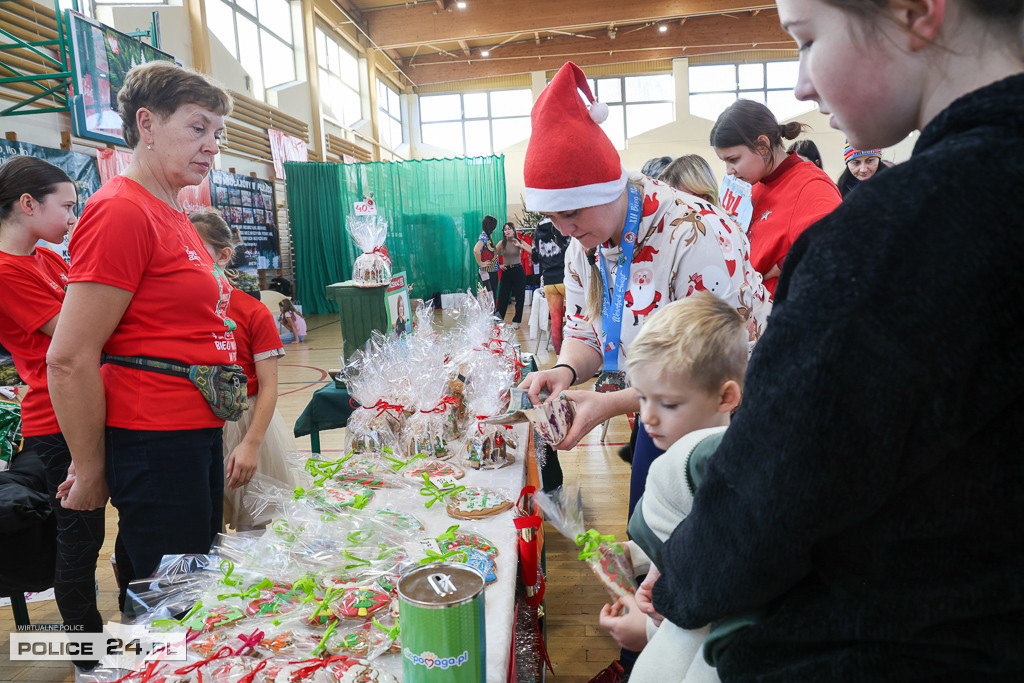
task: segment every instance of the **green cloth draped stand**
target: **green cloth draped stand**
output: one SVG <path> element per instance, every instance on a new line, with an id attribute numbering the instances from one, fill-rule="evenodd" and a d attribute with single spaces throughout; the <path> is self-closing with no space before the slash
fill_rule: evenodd
<path id="1" fill-rule="evenodd" d="M 345 217 L 353 213 L 353 204 L 373 194 L 378 213 L 388 220 L 388 235 L 385 243 L 393 262 L 393 272 L 406 271 L 415 298 L 428 298 L 438 292 L 475 289 L 479 278 L 472 252 L 481 230 L 482 217 L 489 214 L 504 223 L 507 209 L 503 155 L 484 157 L 347 164 L 285 162 L 287 197 L 296 266 L 296 295 L 306 314 L 337 312 L 337 303 L 326 298 L 326 286 L 351 279 L 354 260 L 359 256 L 345 229 Z"/>

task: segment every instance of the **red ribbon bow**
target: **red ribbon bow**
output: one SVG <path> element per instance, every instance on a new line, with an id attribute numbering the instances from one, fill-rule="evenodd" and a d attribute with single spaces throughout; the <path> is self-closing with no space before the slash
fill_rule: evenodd
<path id="1" fill-rule="evenodd" d="M 186 675 L 193 672 L 214 661 L 231 657 L 236 655 L 230 646 L 223 646 L 207 659 L 199 661 L 176 670 L 174 673 L 177 675 Z"/>
<path id="2" fill-rule="evenodd" d="M 344 655 L 335 655 L 325 659 L 311 659 L 298 661 L 293 663 L 303 663 L 314 662 L 310 666 L 304 667 L 297 670 L 292 673 L 290 679 L 292 681 L 297 681 L 305 679 L 320 669 L 325 669 L 330 663 L 345 661 L 350 658 Z"/>
<path id="3" fill-rule="evenodd" d="M 241 678 L 237 683 L 254 683 L 256 674 L 269 665 L 271 659 L 264 659 L 250 672 Z"/>
<path id="4" fill-rule="evenodd" d="M 242 645 L 233 653 L 237 656 L 241 656 L 243 653 L 247 653 L 255 648 L 263 639 L 265 635 L 264 631 L 257 629 L 250 634 L 246 635 L 242 634 L 238 634 L 236 637 L 242 641 Z"/>
<path id="5" fill-rule="evenodd" d="M 146 683 L 152 680 L 164 664 L 159 661 L 150 661 L 144 669 L 132 671 L 112 683 L 125 683 L 134 678 L 138 678 L 140 683 Z"/>
<path id="6" fill-rule="evenodd" d="M 422 413 L 442 413 L 449 405 L 457 409 L 461 406 L 461 401 L 458 397 L 450 396 L 445 396 L 432 410 L 421 410 Z"/>

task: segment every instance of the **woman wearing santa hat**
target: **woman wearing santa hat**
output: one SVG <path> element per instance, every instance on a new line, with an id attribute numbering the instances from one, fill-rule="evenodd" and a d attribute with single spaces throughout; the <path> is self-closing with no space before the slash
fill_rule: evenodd
<path id="1" fill-rule="evenodd" d="M 556 448 L 573 448 L 582 436 L 612 416 L 640 411 L 636 392 L 626 387 L 622 371 L 629 346 L 646 318 L 660 306 L 698 291 L 710 291 L 733 304 L 749 321 L 750 339 L 755 340 L 761 333 L 770 304 L 759 278 L 752 282 L 744 279 L 743 261 L 748 258 L 748 242 L 738 227 L 716 206 L 640 174 L 624 171 L 614 146 L 598 125 L 607 115 L 607 105 L 595 103 L 585 76 L 574 63 L 566 63 L 539 97 L 532 110 L 532 131 L 524 166 L 526 209 L 547 215 L 562 234 L 573 238 L 567 251 L 564 278 L 566 314 L 564 340 L 554 368 L 529 374 L 522 384 L 536 404 L 542 391 L 564 395 L 575 403 L 576 417 L 568 435 Z M 659 453 L 641 426 L 633 459 L 630 492 L 630 513 L 643 488 L 650 463 Z M 594 392 L 566 390 L 603 370 Z M 579 92 L 593 105 L 588 110 Z"/>

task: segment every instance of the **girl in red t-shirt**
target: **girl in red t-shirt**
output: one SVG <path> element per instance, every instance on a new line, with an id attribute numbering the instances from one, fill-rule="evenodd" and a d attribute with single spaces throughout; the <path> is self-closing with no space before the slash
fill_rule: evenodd
<path id="1" fill-rule="evenodd" d="M 752 184 L 753 215 L 747 232 L 750 243 L 750 259 L 755 270 L 762 275 L 765 287 L 774 294 L 783 263 L 791 246 L 805 229 L 834 210 L 842 202 L 839 190 L 829 177 L 813 163 L 804 161 L 794 152 L 786 152 L 782 139 L 793 140 L 804 131 L 805 125 L 794 121 L 781 126 L 769 108 L 760 103 L 742 99 L 735 102 L 722 112 L 711 131 L 710 142 L 719 158 L 726 163 L 726 172 Z"/>
<path id="2" fill-rule="evenodd" d="M 94 585 L 97 557 L 104 538 L 104 508 L 85 512 L 63 508 L 56 497 L 58 485 L 66 479 L 71 461 L 70 452 L 55 417 L 47 387 L 45 358 L 64 298 L 68 267 L 60 256 L 48 248 L 35 246 L 41 241 L 59 244 L 77 221 L 75 210 L 78 202 L 76 186 L 63 170 L 41 159 L 18 155 L 0 166 L 0 292 L 0 342 L 11 352 L 17 371 L 29 387 L 21 407 L 25 453 L 35 452 L 44 463 L 51 507 L 57 519 L 57 561 L 54 577 L 55 597 L 64 623 L 99 633 L 103 624 L 97 605 Z M 84 661 L 76 663 L 90 668 L 95 663 Z"/>
<path id="3" fill-rule="evenodd" d="M 274 317 L 266 306 L 252 296 L 236 290 L 232 295 L 228 309 L 229 316 L 237 325 L 235 332 L 238 356 L 237 362 L 246 370 L 249 408 L 239 421 L 225 423 L 223 441 L 225 468 L 224 514 L 225 524 L 237 530 L 249 530 L 255 527 L 255 521 L 245 507 L 244 500 L 251 477 L 257 472 L 284 482 L 291 487 L 294 483 L 284 458 L 287 452 L 295 450 L 294 438 L 276 407 L 278 391 L 278 361 L 285 353 Z M 218 267 L 225 268 L 230 260 L 236 241 L 231 230 L 217 210 L 210 209 L 204 212 L 193 213 L 189 217 Z M 227 275 L 231 280 L 237 273 L 228 269 Z"/>

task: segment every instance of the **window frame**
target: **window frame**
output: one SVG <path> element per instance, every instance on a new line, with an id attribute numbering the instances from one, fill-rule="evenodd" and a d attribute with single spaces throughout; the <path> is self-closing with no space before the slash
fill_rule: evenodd
<path id="1" fill-rule="evenodd" d="M 393 152 L 395 148 L 406 142 L 406 135 L 402 117 L 400 95 L 399 91 L 393 88 L 385 81 L 378 77 L 377 80 L 377 106 L 379 117 L 382 113 L 386 124 L 390 126 L 391 122 L 397 123 L 400 134 L 400 138 L 397 142 L 393 139 L 389 139 L 389 145 L 388 149 Z M 391 111 L 389 94 L 394 94 L 396 99 L 397 116 Z M 382 98 L 385 102 L 385 106 L 381 106 Z M 378 130 L 380 127 L 380 120 L 378 123 Z M 382 94 L 382 87 L 384 91 Z"/>
<path id="2" fill-rule="evenodd" d="M 792 95 L 794 85 L 789 85 L 778 87 L 769 87 L 768 78 L 768 65 L 784 63 L 798 65 L 800 60 L 790 59 L 771 59 L 752 62 L 689 65 L 687 70 L 688 82 L 688 112 L 691 116 L 707 120 L 712 120 L 693 112 L 690 102 L 694 96 L 707 95 L 733 95 L 733 102 L 739 99 L 752 99 L 747 95 L 758 93 L 762 99 L 756 100 L 770 107 L 768 97 L 769 93 L 788 93 Z M 732 67 L 735 85 L 734 89 L 718 90 L 692 90 L 691 69 L 703 67 Z M 748 67 L 754 65 L 760 66 L 762 86 L 758 88 L 750 87 L 743 87 L 740 73 L 741 67 Z M 807 112 L 812 111 L 817 108 L 813 102 L 809 102 Z M 773 114 L 781 121 L 792 117 L 779 118 L 778 114 L 773 110 Z M 792 116 L 800 116 L 803 111 Z"/>
<path id="3" fill-rule="evenodd" d="M 488 156 L 496 155 L 494 128 L 495 122 L 523 119 L 529 120 L 529 113 L 524 114 L 518 113 L 503 116 L 494 114 L 493 107 L 492 93 L 516 91 L 526 93 L 530 100 L 530 108 L 533 104 L 533 95 L 530 88 L 501 88 L 493 90 L 479 90 L 460 92 L 433 93 L 419 96 L 417 102 L 419 114 L 420 140 L 425 144 L 438 147 L 425 139 L 424 132 L 424 126 L 434 124 L 447 124 L 458 123 L 462 134 L 462 152 L 456 152 L 445 147 L 440 147 L 458 156 L 471 158 L 467 151 L 467 123 L 472 124 L 486 121 L 488 125 L 488 146 L 489 152 L 485 154 L 475 154 L 471 157 Z M 422 103 L 425 98 L 438 97 L 443 96 L 459 96 L 459 117 L 425 121 L 422 114 Z M 480 116 L 466 116 L 466 97 L 483 95 L 486 105 L 486 115 Z"/>
<path id="4" fill-rule="evenodd" d="M 341 39 L 336 36 L 331 29 L 321 24 L 316 24 L 314 31 L 315 50 L 320 88 L 320 102 L 324 116 L 344 128 L 353 128 L 362 118 L 362 94 L 359 81 L 359 53 Z M 336 112 L 331 102 L 326 99 L 329 88 L 325 86 L 335 81 L 359 102 L 358 110 L 354 118 L 347 120 L 346 111 Z M 341 75 L 345 72 L 340 68 L 342 52 L 355 61 L 356 67 L 355 71 L 356 81 L 354 86 Z M 320 61 L 320 37 L 325 41 L 326 63 Z M 330 64 L 332 47 L 336 51 L 338 68 L 333 70 Z"/>
<path id="5" fill-rule="evenodd" d="M 256 16 L 240 5 L 237 0 L 212 0 L 216 2 L 222 2 L 232 13 L 232 35 L 235 43 L 232 47 L 225 45 L 239 64 L 246 69 L 242 61 L 242 52 L 238 28 L 238 19 L 239 15 L 254 25 L 256 30 L 257 51 L 259 55 L 260 82 L 259 87 L 263 93 L 258 93 L 254 83 L 254 94 L 259 99 L 265 100 L 267 90 L 291 81 L 284 81 L 268 86 L 267 79 L 267 70 L 264 58 L 263 39 L 264 31 L 290 49 L 292 58 L 292 81 L 298 80 L 299 71 L 295 63 L 296 57 L 296 45 L 295 28 L 293 17 L 289 15 L 289 36 L 283 36 L 279 30 L 261 22 L 259 15 L 259 9 L 260 3 L 256 3 Z M 219 38 L 211 29 L 210 33 Z M 291 0 L 287 0 L 290 10 Z"/>

